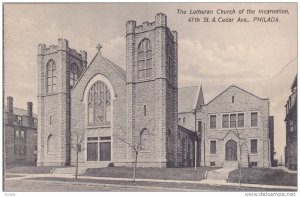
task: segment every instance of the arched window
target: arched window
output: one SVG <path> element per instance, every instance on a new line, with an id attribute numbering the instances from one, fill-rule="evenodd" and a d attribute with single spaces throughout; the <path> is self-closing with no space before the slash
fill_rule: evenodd
<path id="1" fill-rule="evenodd" d="M 70 87 L 72 88 L 75 84 L 77 81 L 79 77 L 79 68 L 76 63 L 73 63 L 70 68 Z"/>
<path id="2" fill-rule="evenodd" d="M 46 66 L 47 68 L 47 92 L 50 93 L 55 93 L 57 90 L 57 72 L 55 63 L 52 59 L 50 60 L 49 60 Z"/>
<path id="3" fill-rule="evenodd" d="M 140 132 L 140 150 L 145 152 L 146 150 L 146 152 L 149 151 L 149 150 L 151 146 L 151 141 L 150 136 L 151 136 L 148 129 L 147 128 L 143 128 Z"/>
<path id="4" fill-rule="evenodd" d="M 167 55 L 166 60 L 167 66 L 166 71 L 167 69 L 167 78 L 169 82 L 172 82 L 174 74 L 174 67 L 175 63 L 173 47 L 171 42 L 168 42 L 166 48 L 167 46 Z"/>
<path id="5" fill-rule="evenodd" d="M 149 39 L 144 39 L 139 43 L 138 48 L 138 54 L 137 61 L 138 59 L 137 70 L 137 78 L 139 79 L 148 78 L 152 76 L 152 48 L 151 43 Z"/>
<path id="6" fill-rule="evenodd" d="M 99 81 L 97 81 L 97 82 L 93 84 L 89 91 L 88 104 L 88 125 L 91 126 L 99 126 L 110 125 L 111 119 L 111 99 L 110 92 L 108 88 L 103 82 Z"/>
<path id="7" fill-rule="evenodd" d="M 47 153 L 53 153 L 54 151 L 54 139 L 52 138 L 54 138 L 52 134 L 51 133 L 48 137 L 47 142 Z"/>

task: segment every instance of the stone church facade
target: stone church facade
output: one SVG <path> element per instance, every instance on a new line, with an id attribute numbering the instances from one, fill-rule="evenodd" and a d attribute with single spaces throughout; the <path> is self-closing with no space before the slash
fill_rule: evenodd
<path id="1" fill-rule="evenodd" d="M 185 167 L 197 165 L 206 166 L 237 166 L 240 160 L 246 166 L 269 167 L 272 149 L 269 128 L 271 128 L 269 117 L 269 100 L 260 98 L 236 86 L 231 86 L 210 102 L 205 105 L 202 86 L 187 87 L 178 89 L 178 36 L 176 31 L 171 31 L 167 24 L 167 16 L 161 13 L 155 15 L 155 22 L 145 22 L 138 26 L 133 20 L 126 22 L 126 71 L 101 54 L 101 45 L 97 46 L 98 52 L 87 66 L 87 54 L 84 50 L 79 52 L 69 47 L 68 41 L 64 39 L 58 39 L 58 44 L 47 47 L 43 44 L 38 45 L 38 152 L 37 165 L 56 166 L 75 165 L 77 152 L 73 148 L 76 143 L 76 137 L 74 132 L 82 131 L 84 138 L 80 147 L 79 164 L 86 167 L 105 167 L 109 165 L 120 166 L 131 166 L 135 159 L 135 153 L 131 147 L 142 142 L 138 156 L 138 166 L 145 167 Z M 138 136 L 142 131 L 143 137 Z"/>
<path id="2" fill-rule="evenodd" d="M 52 45 L 48 47 L 44 44 L 40 44 L 38 48 L 38 122 L 38 165 L 71 165 L 75 163 L 76 153 L 72 148 L 74 144 L 72 133 L 78 130 L 84 131 L 85 135 L 79 156 L 79 165 L 90 166 L 107 166 L 110 162 L 117 166 L 130 166 L 134 160 L 135 153 L 127 144 L 136 144 L 138 135 L 141 130 L 148 132 L 143 137 L 143 146 L 138 156 L 140 166 L 149 167 L 165 167 L 179 166 L 181 159 L 177 149 L 178 134 L 177 115 L 178 97 L 177 32 L 169 29 L 166 15 L 160 13 L 155 15 L 155 21 L 150 23 L 146 22 L 138 26 L 135 21 L 127 21 L 126 26 L 126 71 L 103 56 L 100 49 L 87 67 L 87 54 L 84 50 L 79 52 L 70 48 L 67 40 L 59 38 L 57 46 Z M 120 135 L 126 133 L 121 140 Z"/>

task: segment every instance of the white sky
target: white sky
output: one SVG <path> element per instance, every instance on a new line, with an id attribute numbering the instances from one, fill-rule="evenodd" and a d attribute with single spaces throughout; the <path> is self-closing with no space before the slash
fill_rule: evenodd
<path id="1" fill-rule="evenodd" d="M 179 41 L 179 87 L 202 84 L 206 103 L 232 84 L 236 85 L 260 97 L 270 99 L 270 115 L 275 115 L 275 146 L 278 159 L 283 154 L 285 142 L 285 110 L 284 105 L 290 93 L 290 86 L 297 72 L 297 30 L 297 3 L 258 3 L 254 4 L 240 3 L 199 3 L 195 4 L 179 3 L 101 3 L 96 4 L 5 4 L 4 10 L 4 96 L 14 96 L 14 107 L 26 108 L 26 102 L 31 100 L 34 104 L 34 111 L 37 112 L 37 47 L 39 43 L 44 43 L 48 46 L 57 43 L 57 39 L 61 37 L 69 40 L 70 46 L 78 51 L 82 49 L 88 51 L 88 63 L 95 56 L 97 43 L 101 43 L 103 47 L 102 54 L 125 69 L 125 24 L 127 20 L 136 20 L 138 25 L 145 21 L 154 21 L 155 13 L 162 12 L 168 16 L 168 26 L 172 29 L 178 31 Z M 187 23 L 188 15 L 177 15 L 177 8 L 186 9 L 236 9 L 236 12 L 240 9 L 289 9 L 289 15 L 279 15 L 281 22 L 275 23 Z M 228 14 L 221 17 L 233 17 Z M 293 61 L 283 69 L 292 59 Z"/>

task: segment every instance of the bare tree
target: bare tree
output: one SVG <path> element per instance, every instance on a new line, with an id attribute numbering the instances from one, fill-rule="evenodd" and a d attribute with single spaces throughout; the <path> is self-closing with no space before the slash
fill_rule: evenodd
<path id="1" fill-rule="evenodd" d="M 239 139 L 238 147 L 239 149 L 239 160 L 238 164 L 239 172 L 239 187 L 241 187 L 241 183 L 242 171 L 243 161 L 242 156 L 243 152 L 247 152 L 248 153 L 247 143 L 246 139 L 241 139 L 239 131 L 236 128 L 237 135 Z"/>
<path id="2" fill-rule="evenodd" d="M 146 136 L 150 136 L 150 133 L 146 126 L 142 128 L 139 127 L 136 131 L 132 133 L 132 139 L 130 134 L 129 133 L 128 130 L 123 128 L 124 127 L 120 126 L 120 132 L 114 136 L 118 139 L 118 140 L 124 143 L 133 150 L 135 154 L 133 170 L 133 177 L 132 181 L 134 182 L 136 177 L 136 171 L 138 160 L 138 154 L 144 149 L 145 143 L 148 140 L 144 137 Z"/>
<path id="3" fill-rule="evenodd" d="M 77 121 L 71 121 L 73 122 L 72 125 L 73 126 L 71 129 L 70 133 L 67 134 L 68 140 L 70 144 L 71 149 L 75 151 L 76 153 L 76 167 L 75 176 L 75 180 L 77 180 L 78 176 L 78 161 L 79 153 L 85 150 L 82 146 L 84 142 L 85 138 L 85 131 L 84 129 L 79 127 L 79 125 L 75 122 Z"/>

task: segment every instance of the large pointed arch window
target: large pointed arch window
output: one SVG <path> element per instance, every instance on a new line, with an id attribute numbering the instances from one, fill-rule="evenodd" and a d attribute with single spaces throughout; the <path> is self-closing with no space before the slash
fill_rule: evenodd
<path id="1" fill-rule="evenodd" d="M 152 48 L 151 43 L 149 39 L 144 39 L 139 43 L 138 48 L 138 54 L 137 61 L 138 59 L 137 66 L 137 78 L 139 79 L 148 78 L 152 77 Z"/>
<path id="2" fill-rule="evenodd" d="M 91 126 L 103 126 L 110 125 L 111 119 L 111 97 L 110 92 L 107 86 L 103 82 L 99 81 L 97 81 L 97 82 L 93 84 L 89 91 L 88 102 L 88 125 Z"/>
<path id="3" fill-rule="evenodd" d="M 72 88 L 75 84 L 77 81 L 79 77 L 79 68 L 76 63 L 72 63 L 74 64 L 71 64 L 70 71 L 70 87 Z"/>
<path id="4" fill-rule="evenodd" d="M 47 70 L 47 93 L 55 93 L 57 90 L 57 71 L 56 66 L 54 60 L 50 59 L 52 60 L 49 60 L 46 66 Z"/>

